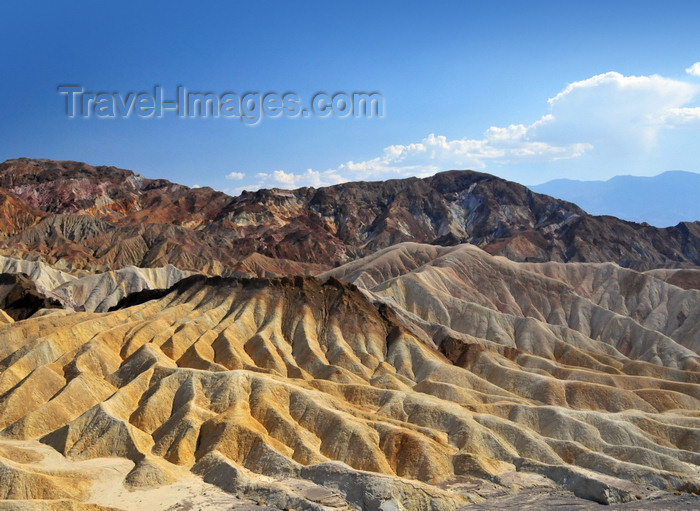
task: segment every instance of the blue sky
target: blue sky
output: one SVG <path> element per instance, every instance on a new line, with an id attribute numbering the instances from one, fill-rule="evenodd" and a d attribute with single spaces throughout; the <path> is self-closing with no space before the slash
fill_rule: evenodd
<path id="1" fill-rule="evenodd" d="M 692 1 L 650 2 L 382 2 L 378 3 L 304 2 L 161 2 L 4 2 L 0 8 L 3 79 L 0 83 L 0 160 L 22 156 L 77 160 L 132 169 L 148 177 L 161 177 L 189 185 L 206 185 L 233 193 L 258 187 L 320 186 L 348 180 L 373 180 L 428 174 L 452 168 L 473 168 L 530 185 L 557 178 L 605 179 L 618 174 L 655 175 L 672 168 L 700 172 L 700 63 L 700 3 Z M 317 92 L 379 91 L 385 98 L 385 116 L 380 119 L 331 118 L 263 119 L 254 127 L 232 119 L 182 119 L 174 115 L 161 118 L 70 119 L 65 116 L 65 100 L 55 88 L 75 83 L 90 91 L 145 92 L 160 84 L 171 97 L 179 84 L 196 91 L 294 92 L 307 99 Z"/>

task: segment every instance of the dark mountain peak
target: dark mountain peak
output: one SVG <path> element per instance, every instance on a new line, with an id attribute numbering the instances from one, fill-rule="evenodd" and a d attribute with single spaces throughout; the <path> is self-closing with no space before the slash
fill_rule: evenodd
<path id="1" fill-rule="evenodd" d="M 0 165 L 0 185 L 6 188 L 34 183 L 43 183 L 55 180 L 69 180 L 92 179 L 115 181 L 138 175 L 131 171 L 110 166 L 92 166 L 83 162 L 69 161 L 59 161 L 47 159 L 18 158 L 6 161 Z"/>
<path id="2" fill-rule="evenodd" d="M 21 158 L 0 163 L 0 187 L 16 194 L 32 206 L 52 214 L 83 214 L 119 224 L 150 222 L 161 223 L 201 222 L 198 217 L 207 218 L 207 211 L 217 211 L 232 199 L 225 194 L 208 188 L 194 189 L 162 179 L 148 179 L 132 171 L 110 166 L 94 166 L 81 162 Z"/>

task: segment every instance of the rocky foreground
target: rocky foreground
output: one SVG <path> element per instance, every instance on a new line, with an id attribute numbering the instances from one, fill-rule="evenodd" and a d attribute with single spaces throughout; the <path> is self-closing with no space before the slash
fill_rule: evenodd
<path id="1" fill-rule="evenodd" d="M 610 263 L 514 262 L 467 244 L 448 247 L 403 242 L 313 277 L 246 278 L 194 275 L 172 268 L 122 271 L 78 278 L 38 264 L 4 259 L 4 272 L 23 264 L 36 296 L 52 296 L 60 305 L 49 310 L 39 303 L 24 319 L 0 318 L 0 509 L 200 509 L 421 510 L 562 508 L 587 510 L 605 503 L 616 509 L 698 509 L 700 486 L 700 297 L 694 269 L 639 272 Z M 249 275 L 274 270 L 274 264 L 260 257 L 247 267 Z"/>

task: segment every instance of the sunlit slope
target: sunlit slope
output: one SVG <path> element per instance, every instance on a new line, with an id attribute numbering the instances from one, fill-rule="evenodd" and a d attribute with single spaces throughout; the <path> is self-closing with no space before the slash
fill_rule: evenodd
<path id="1" fill-rule="evenodd" d="M 685 339 L 663 319 L 657 331 L 633 316 L 628 294 L 615 311 L 591 293 L 575 293 L 576 275 L 552 275 L 557 267 L 537 271 L 477 252 L 453 252 L 453 266 L 466 265 L 462 273 L 441 266 L 439 254 L 422 254 L 422 245 L 398 248 L 402 269 L 388 253 L 365 263 L 373 291 L 364 291 L 334 279 L 296 278 L 243 280 L 195 277 L 183 280 L 159 298 L 107 313 L 50 312 L 22 321 L 0 325 L 0 425 L 3 441 L 41 441 L 74 462 L 116 456 L 133 462 L 127 485 L 170 484 L 187 469 L 232 492 L 243 491 L 230 481 L 233 473 L 258 493 L 290 478 L 332 488 L 349 507 L 362 508 L 357 496 L 379 487 L 386 500 L 415 499 L 415 509 L 456 509 L 470 499 L 450 486 L 462 476 L 505 482 L 510 474 L 539 473 L 589 498 L 605 502 L 633 499 L 655 489 L 689 491 L 700 490 L 700 373 L 691 335 Z M 513 265 L 509 291 L 487 278 L 491 267 Z M 9 467 L 23 462 L 13 453 L 1 452 Z M 377 260 L 386 262 L 387 270 L 378 270 Z M 292 499 L 288 485 L 278 490 Z M 684 292 L 666 285 L 669 294 Z"/>

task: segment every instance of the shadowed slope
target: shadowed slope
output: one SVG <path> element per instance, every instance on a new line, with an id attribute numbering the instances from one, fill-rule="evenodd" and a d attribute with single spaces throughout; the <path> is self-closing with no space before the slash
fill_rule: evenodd
<path id="1" fill-rule="evenodd" d="M 0 273 L 0 310 L 2 310 L 14 320 L 18 320 L 25 319 L 31 316 L 41 309 L 55 308 L 60 307 L 60 303 L 56 300 L 45 295 L 38 290 L 34 282 L 25 275 L 21 274 L 14 274 Z"/>

